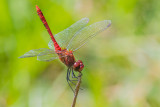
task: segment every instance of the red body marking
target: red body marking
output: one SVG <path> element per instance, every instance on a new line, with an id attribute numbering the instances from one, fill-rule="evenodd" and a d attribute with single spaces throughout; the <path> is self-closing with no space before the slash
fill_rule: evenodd
<path id="1" fill-rule="evenodd" d="M 44 25 L 48 32 L 54 44 L 55 51 L 61 51 L 61 48 L 56 41 L 51 31 L 45 18 L 42 12 L 38 6 L 36 4 L 36 9 L 39 16 Z"/>
<path id="2" fill-rule="evenodd" d="M 60 60 L 68 67 L 72 67 L 75 62 L 75 59 L 73 53 L 70 51 L 66 51 L 68 50 L 64 49 L 62 50 L 57 53 L 59 57 Z"/>
<path id="3" fill-rule="evenodd" d="M 71 67 L 73 66 L 73 69 L 76 71 L 80 71 L 78 72 L 82 71 L 82 70 L 84 67 L 83 62 L 79 60 L 76 62 L 75 61 L 74 55 L 73 55 L 72 51 L 68 51 L 65 49 L 61 50 L 61 48 L 56 41 L 51 31 L 45 18 L 42 12 L 38 6 L 36 4 L 36 9 L 38 14 L 40 18 L 47 30 L 54 44 L 54 46 L 55 50 L 58 55 L 60 59 L 66 66 L 70 68 Z M 63 57 L 64 56 L 66 57 Z"/>

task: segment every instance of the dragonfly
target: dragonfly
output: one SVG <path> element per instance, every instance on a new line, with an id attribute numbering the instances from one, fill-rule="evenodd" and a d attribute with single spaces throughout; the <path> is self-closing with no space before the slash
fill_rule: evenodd
<path id="1" fill-rule="evenodd" d="M 27 52 L 23 55 L 18 58 L 37 57 L 37 60 L 42 61 L 51 61 L 55 59 L 60 59 L 61 62 L 65 64 L 68 68 L 67 70 L 67 74 L 66 78 L 68 83 L 72 90 L 73 91 L 72 87 L 71 87 L 70 83 L 74 84 L 73 81 L 76 81 L 77 76 L 73 73 L 76 72 L 82 73 L 80 72 L 83 70 L 84 66 L 83 62 L 80 60 L 76 60 L 73 53 L 79 49 L 87 43 L 90 39 L 94 37 L 99 33 L 103 31 L 108 28 L 111 24 L 111 20 L 105 20 L 98 22 L 95 23 L 88 26 L 86 26 L 89 21 L 89 19 L 87 18 L 83 18 L 64 30 L 53 36 L 53 33 L 52 33 L 48 24 L 42 12 L 38 6 L 36 4 L 36 9 L 37 13 L 48 32 L 51 38 L 51 39 L 48 44 L 48 45 L 50 49 L 45 48 L 35 49 L 31 50 Z M 72 81 L 70 78 L 71 72 L 72 74 Z"/>

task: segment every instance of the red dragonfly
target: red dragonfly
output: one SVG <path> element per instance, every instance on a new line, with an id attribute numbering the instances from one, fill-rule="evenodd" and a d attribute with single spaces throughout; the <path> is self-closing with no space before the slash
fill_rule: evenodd
<path id="1" fill-rule="evenodd" d="M 70 74 L 72 73 L 72 78 L 77 78 L 74 73 L 74 71 L 76 71 L 80 72 L 83 70 L 84 66 L 83 62 L 80 60 L 76 61 L 74 56 L 73 53 L 84 45 L 92 38 L 97 34 L 103 31 L 108 28 L 111 24 L 111 22 L 110 20 L 106 20 L 98 22 L 95 23 L 88 26 L 85 25 L 89 22 L 89 19 L 87 18 L 83 18 L 72 25 L 68 28 L 60 32 L 54 36 L 53 35 L 43 14 L 39 7 L 36 4 L 36 9 L 39 16 L 44 25 L 48 32 L 51 38 L 51 39 L 48 45 L 50 49 L 44 48 L 37 49 L 31 50 L 18 58 L 34 57 L 37 56 L 37 60 L 42 61 L 51 61 L 58 58 L 68 67 L 67 72 L 67 80 L 68 84 L 70 82 L 74 84 L 70 78 Z M 69 85 L 71 88 L 73 90 L 71 86 Z"/>

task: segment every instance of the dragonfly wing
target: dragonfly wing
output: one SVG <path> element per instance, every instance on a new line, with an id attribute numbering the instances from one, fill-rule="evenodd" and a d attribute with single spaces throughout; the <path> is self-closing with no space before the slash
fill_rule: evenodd
<path id="1" fill-rule="evenodd" d="M 52 40 L 50 40 L 48 44 L 48 46 L 50 49 L 54 49 L 54 45 Z"/>
<path id="2" fill-rule="evenodd" d="M 34 49 L 34 50 L 31 50 L 18 58 L 34 57 L 37 56 L 38 57 L 38 60 L 40 60 L 43 61 L 42 59 L 42 57 L 45 58 L 44 61 L 46 61 L 46 58 L 49 61 L 49 60 L 52 60 L 55 59 L 57 57 L 57 54 L 54 52 L 54 50 L 51 49 L 41 48 L 40 49 Z M 47 57 L 47 58 L 46 57 Z M 49 59 L 50 58 L 50 59 Z"/>
<path id="3" fill-rule="evenodd" d="M 52 49 L 47 49 L 45 50 L 44 50 L 37 55 L 37 56 L 41 56 L 51 54 L 56 55 L 55 51 Z"/>
<path id="4" fill-rule="evenodd" d="M 66 29 L 62 31 L 55 35 L 55 38 L 58 43 L 60 47 L 65 48 L 66 48 L 68 44 L 71 39 L 76 33 L 77 32 L 82 29 L 82 28 L 86 26 L 86 25 L 89 21 L 89 19 L 87 18 L 82 18 L 82 19 L 78 21 Z M 52 40 L 51 40 L 48 45 L 50 49 L 54 49 L 54 46 Z"/>
<path id="5" fill-rule="evenodd" d="M 72 50 L 74 51 L 78 49 L 88 42 L 88 40 L 89 40 L 95 36 L 97 34 L 103 31 L 108 28 L 111 24 L 111 21 L 109 20 L 105 20 L 103 21 L 97 22 L 88 26 L 87 26 L 79 31 L 79 32 L 76 33 L 69 43 L 67 47 L 68 50 Z"/>
<path id="6" fill-rule="evenodd" d="M 55 59 L 58 59 L 58 56 L 55 56 L 55 54 L 46 54 L 48 55 L 37 56 L 37 60 L 42 61 L 51 61 Z"/>
<path id="7" fill-rule="evenodd" d="M 37 55 L 37 60 L 42 61 L 51 61 L 55 59 L 58 59 L 58 57 L 56 53 L 51 49 L 49 49 L 44 51 L 43 51 Z M 47 54 L 46 55 L 46 53 L 47 53 Z"/>
<path id="8" fill-rule="evenodd" d="M 27 52 L 23 55 L 18 58 L 20 58 L 33 57 L 37 56 L 38 54 L 44 51 L 48 50 L 50 50 L 45 48 L 41 48 L 39 49 L 35 49 L 31 50 L 28 52 Z M 54 50 L 53 49 L 53 51 L 54 51 Z M 46 52 L 46 54 L 47 54 L 47 53 Z"/>

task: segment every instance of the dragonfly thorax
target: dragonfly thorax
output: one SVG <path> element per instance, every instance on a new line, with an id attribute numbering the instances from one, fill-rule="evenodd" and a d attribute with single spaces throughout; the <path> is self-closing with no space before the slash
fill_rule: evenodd
<path id="1" fill-rule="evenodd" d="M 57 53 L 59 57 L 59 58 L 66 66 L 70 68 L 71 67 L 73 67 L 74 70 L 79 72 L 83 70 L 84 66 L 82 61 L 81 60 L 75 61 L 75 58 L 72 52 L 73 51 L 69 51 L 65 49 L 62 50 L 58 52 Z"/>
<path id="2" fill-rule="evenodd" d="M 74 65 L 75 61 L 74 55 L 73 55 L 72 51 L 69 51 L 65 49 L 62 50 L 56 53 L 58 54 L 60 60 L 68 67 L 70 67 Z"/>

